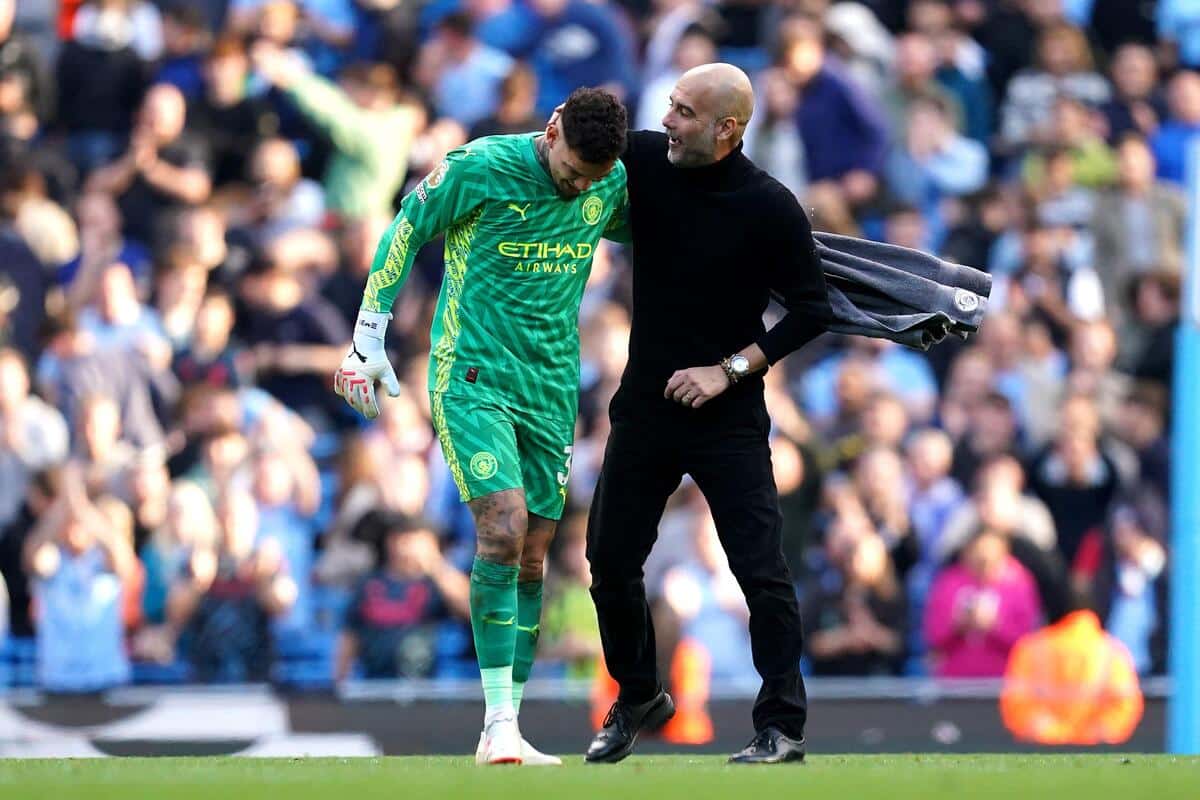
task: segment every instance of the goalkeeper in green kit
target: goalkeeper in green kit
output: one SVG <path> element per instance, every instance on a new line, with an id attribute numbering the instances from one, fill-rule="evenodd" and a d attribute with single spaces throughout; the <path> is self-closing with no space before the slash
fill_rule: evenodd
<path id="1" fill-rule="evenodd" d="M 419 247 L 445 232 L 445 274 L 432 327 L 429 384 L 433 419 L 448 466 L 475 519 L 478 546 L 470 578 L 471 622 L 487 705 L 476 763 L 560 763 L 522 741 L 516 716 L 534 657 L 542 602 L 543 561 L 565 504 L 578 397 L 579 373 L 578 309 L 600 237 L 621 237 L 627 199 L 625 172 L 618 159 L 625 147 L 627 116 L 617 99 L 603 90 L 578 89 L 543 133 L 488 137 L 452 151 L 407 197 L 379 246 L 367 282 L 351 349 L 334 378 L 334 390 L 369 420 L 377 416 L 376 381 L 395 397 L 400 387 L 383 347 L 392 305 Z"/>

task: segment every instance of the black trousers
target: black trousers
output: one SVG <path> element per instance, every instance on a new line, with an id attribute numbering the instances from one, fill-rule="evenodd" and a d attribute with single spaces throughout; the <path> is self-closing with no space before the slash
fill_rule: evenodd
<path id="1" fill-rule="evenodd" d="M 643 580 L 643 565 L 657 537 L 658 525 L 668 499 L 686 473 L 691 476 L 709 503 L 728 562 L 748 602 L 753 661 L 763 681 L 752 712 L 756 731 L 773 725 L 795 739 L 803 735 L 807 711 L 806 692 L 799 669 L 803 640 L 800 614 L 792 580 L 781 550 L 781 517 L 768 446 L 769 421 L 764 409 L 746 421 L 717 425 L 656 425 L 652 422 L 614 421 L 589 517 L 587 552 L 592 574 L 591 593 L 596 607 L 607 668 L 619 685 L 621 699 L 633 703 L 645 702 L 659 690 L 654 633 Z"/>

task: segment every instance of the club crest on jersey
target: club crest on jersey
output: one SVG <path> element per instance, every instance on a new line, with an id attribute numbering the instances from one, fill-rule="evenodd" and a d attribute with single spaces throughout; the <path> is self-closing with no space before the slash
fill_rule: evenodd
<path id="1" fill-rule="evenodd" d="M 600 221 L 604 208 L 603 202 L 598 196 L 592 195 L 585 200 L 582 206 L 582 216 L 585 222 L 589 225 L 595 225 Z"/>
<path id="2" fill-rule="evenodd" d="M 473 456 L 469 463 L 469 467 L 472 474 L 477 478 L 481 480 L 486 480 L 492 478 L 496 473 L 498 469 L 498 461 L 494 455 L 486 451 L 480 451 Z"/>
<path id="3" fill-rule="evenodd" d="M 439 186 L 442 182 L 449 168 L 449 164 L 447 160 L 443 159 L 430 173 L 425 180 L 426 187 L 431 190 Z"/>

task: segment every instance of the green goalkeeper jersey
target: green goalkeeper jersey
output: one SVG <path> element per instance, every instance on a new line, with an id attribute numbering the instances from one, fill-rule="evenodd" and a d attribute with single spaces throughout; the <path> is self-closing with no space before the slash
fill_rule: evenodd
<path id="1" fill-rule="evenodd" d="M 619 160 L 609 174 L 576 198 L 563 199 L 535 154 L 538 133 L 481 138 L 453 151 L 403 199 L 401 209 L 379 245 L 365 289 L 363 307 L 369 311 L 389 312 L 420 246 L 445 231 L 445 273 L 432 326 L 429 391 L 491 399 L 525 413 L 571 419 L 577 414 L 579 375 L 578 311 L 596 247 L 605 230 L 623 226 L 627 201 L 625 169 Z"/>

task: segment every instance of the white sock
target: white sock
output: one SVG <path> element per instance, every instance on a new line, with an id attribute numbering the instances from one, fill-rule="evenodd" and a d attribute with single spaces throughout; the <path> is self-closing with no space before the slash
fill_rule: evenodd
<path id="1" fill-rule="evenodd" d="M 481 669 L 481 676 L 485 699 L 485 728 L 497 719 L 510 718 L 516 719 L 516 712 L 512 698 L 512 665 L 507 666 Z"/>

